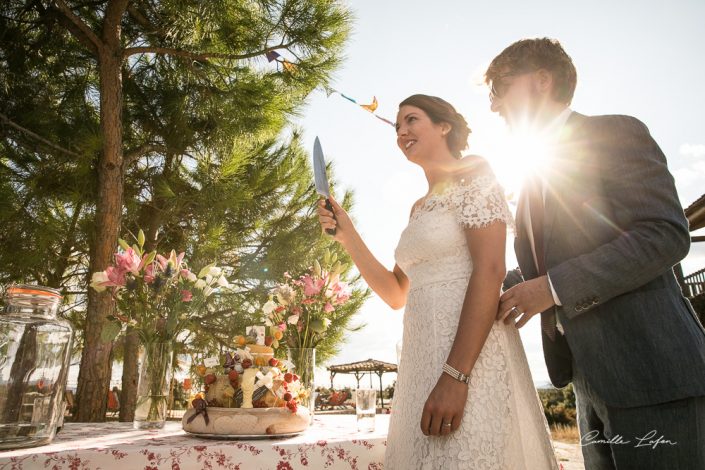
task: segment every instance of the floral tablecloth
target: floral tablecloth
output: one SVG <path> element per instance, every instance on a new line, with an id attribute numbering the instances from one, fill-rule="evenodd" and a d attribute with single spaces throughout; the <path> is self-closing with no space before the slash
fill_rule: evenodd
<path id="1" fill-rule="evenodd" d="M 95 469 L 146 470 L 169 469 L 173 470 L 200 469 L 278 470 L 287 469 L 347 469 L 374 470 L 382 468 L 389 420 L 389 415 L 376 415 L 376 432 L 358 434 L 355 415 L 318 415 L 309 429 L 301 435 L 284 439 L 250 440 L 237 441 L 204 439 L 188 435 L 182 431 L 180 422 L 168 422 L 162 431 L 140 431 L 132 429 L 131 423 L 67 423 L 51 445 L 18 450 L 0 452 L 0 470 L 31 469 L 68 469 L 72 470 Z"/>

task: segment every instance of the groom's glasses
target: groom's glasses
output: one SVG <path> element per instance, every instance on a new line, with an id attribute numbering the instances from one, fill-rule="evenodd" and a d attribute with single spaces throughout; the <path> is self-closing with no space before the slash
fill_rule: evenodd
<path id="1" fill-rule="evenodd" d="M 518 72 L 508 72 L 503 74 L 499 75 L 491 81 L 490 86 L 490 101 L 494 101 L 494 99 L 498 98 L 502 98 L 507 91 L 510 84 L 505 82 L 503 79 L 507 77 L 513 76 L 518 74 Z"/>

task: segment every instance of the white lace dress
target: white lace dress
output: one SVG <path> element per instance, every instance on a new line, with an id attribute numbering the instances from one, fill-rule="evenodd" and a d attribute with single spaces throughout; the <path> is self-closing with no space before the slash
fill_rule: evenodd
<path id="1" fill-rule="evenodd" d="M 439 194 L 431 195 L 413 213 L 395 251 L 396 262 L 410 279 L 410 289 L 404 315 L 403 343 L 385 458 L 385 468 L 393 470 L 424 469 L 486 469 L 537 470 L 558 468 L 544 415 L 530 373 L 518 330 L 512 325 L 495 322 L 471 374 L 468 397 L 461 425 L 455 432 L 443 437 L 425 436 L 420 429 L 421 410 L 438 379 L 455 337 L 462 306 L 472 269 L 472 262 L 464 234 L 464 227 L 483 227 L 498 221 L 513 224 L 502 189 L 492 176 L 484 175 L 455 183 Z"/>

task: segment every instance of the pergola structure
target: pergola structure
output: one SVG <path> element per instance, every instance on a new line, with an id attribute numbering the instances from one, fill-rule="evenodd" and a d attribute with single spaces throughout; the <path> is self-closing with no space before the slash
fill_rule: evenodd
<path id="1" fill-rule="evenodd" d="M 680 263 L 673 268 L 679 282 L 684 295 L 688 298 L 703 322 L 705 322 L 705 267 L 685 277 Z M 705 228 L 705 195 L 702 196 L 685 209 L 684 212 L 688 220 L 690 232 Z M 705 236 L 701 235 L 699 236 L 691 235 L 691 242 L 705 242 Z"/>
<path id="2" fill-rule="evenodd" d="M 377 374 L 379 378 L 381 406 L 384 407 L 382 383 L 382 374 L 389 372 L 397 373 L 397 365 L 372 359 L 348 364 L 334 365 L 327 368 L 330 373 L 331 383 L 331 388 L 333 388 L 333 381 L 336 374 L 354 374 L 357 381 L 357 387 L 359 388 L 361 380 L 365 373 L 370 373 L 370 381 L 372 384 L 372 373 Z"/>

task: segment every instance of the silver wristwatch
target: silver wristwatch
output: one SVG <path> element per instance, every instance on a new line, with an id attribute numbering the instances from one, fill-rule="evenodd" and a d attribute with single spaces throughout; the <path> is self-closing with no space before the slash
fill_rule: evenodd
<path id="1" fill-rule="evenodd" d="M 470 376 L 462 373 L 445 362 L 443 366 L 443 371 L 455 379 L 468 385 L 469 385 L 470 381 Z"/>

